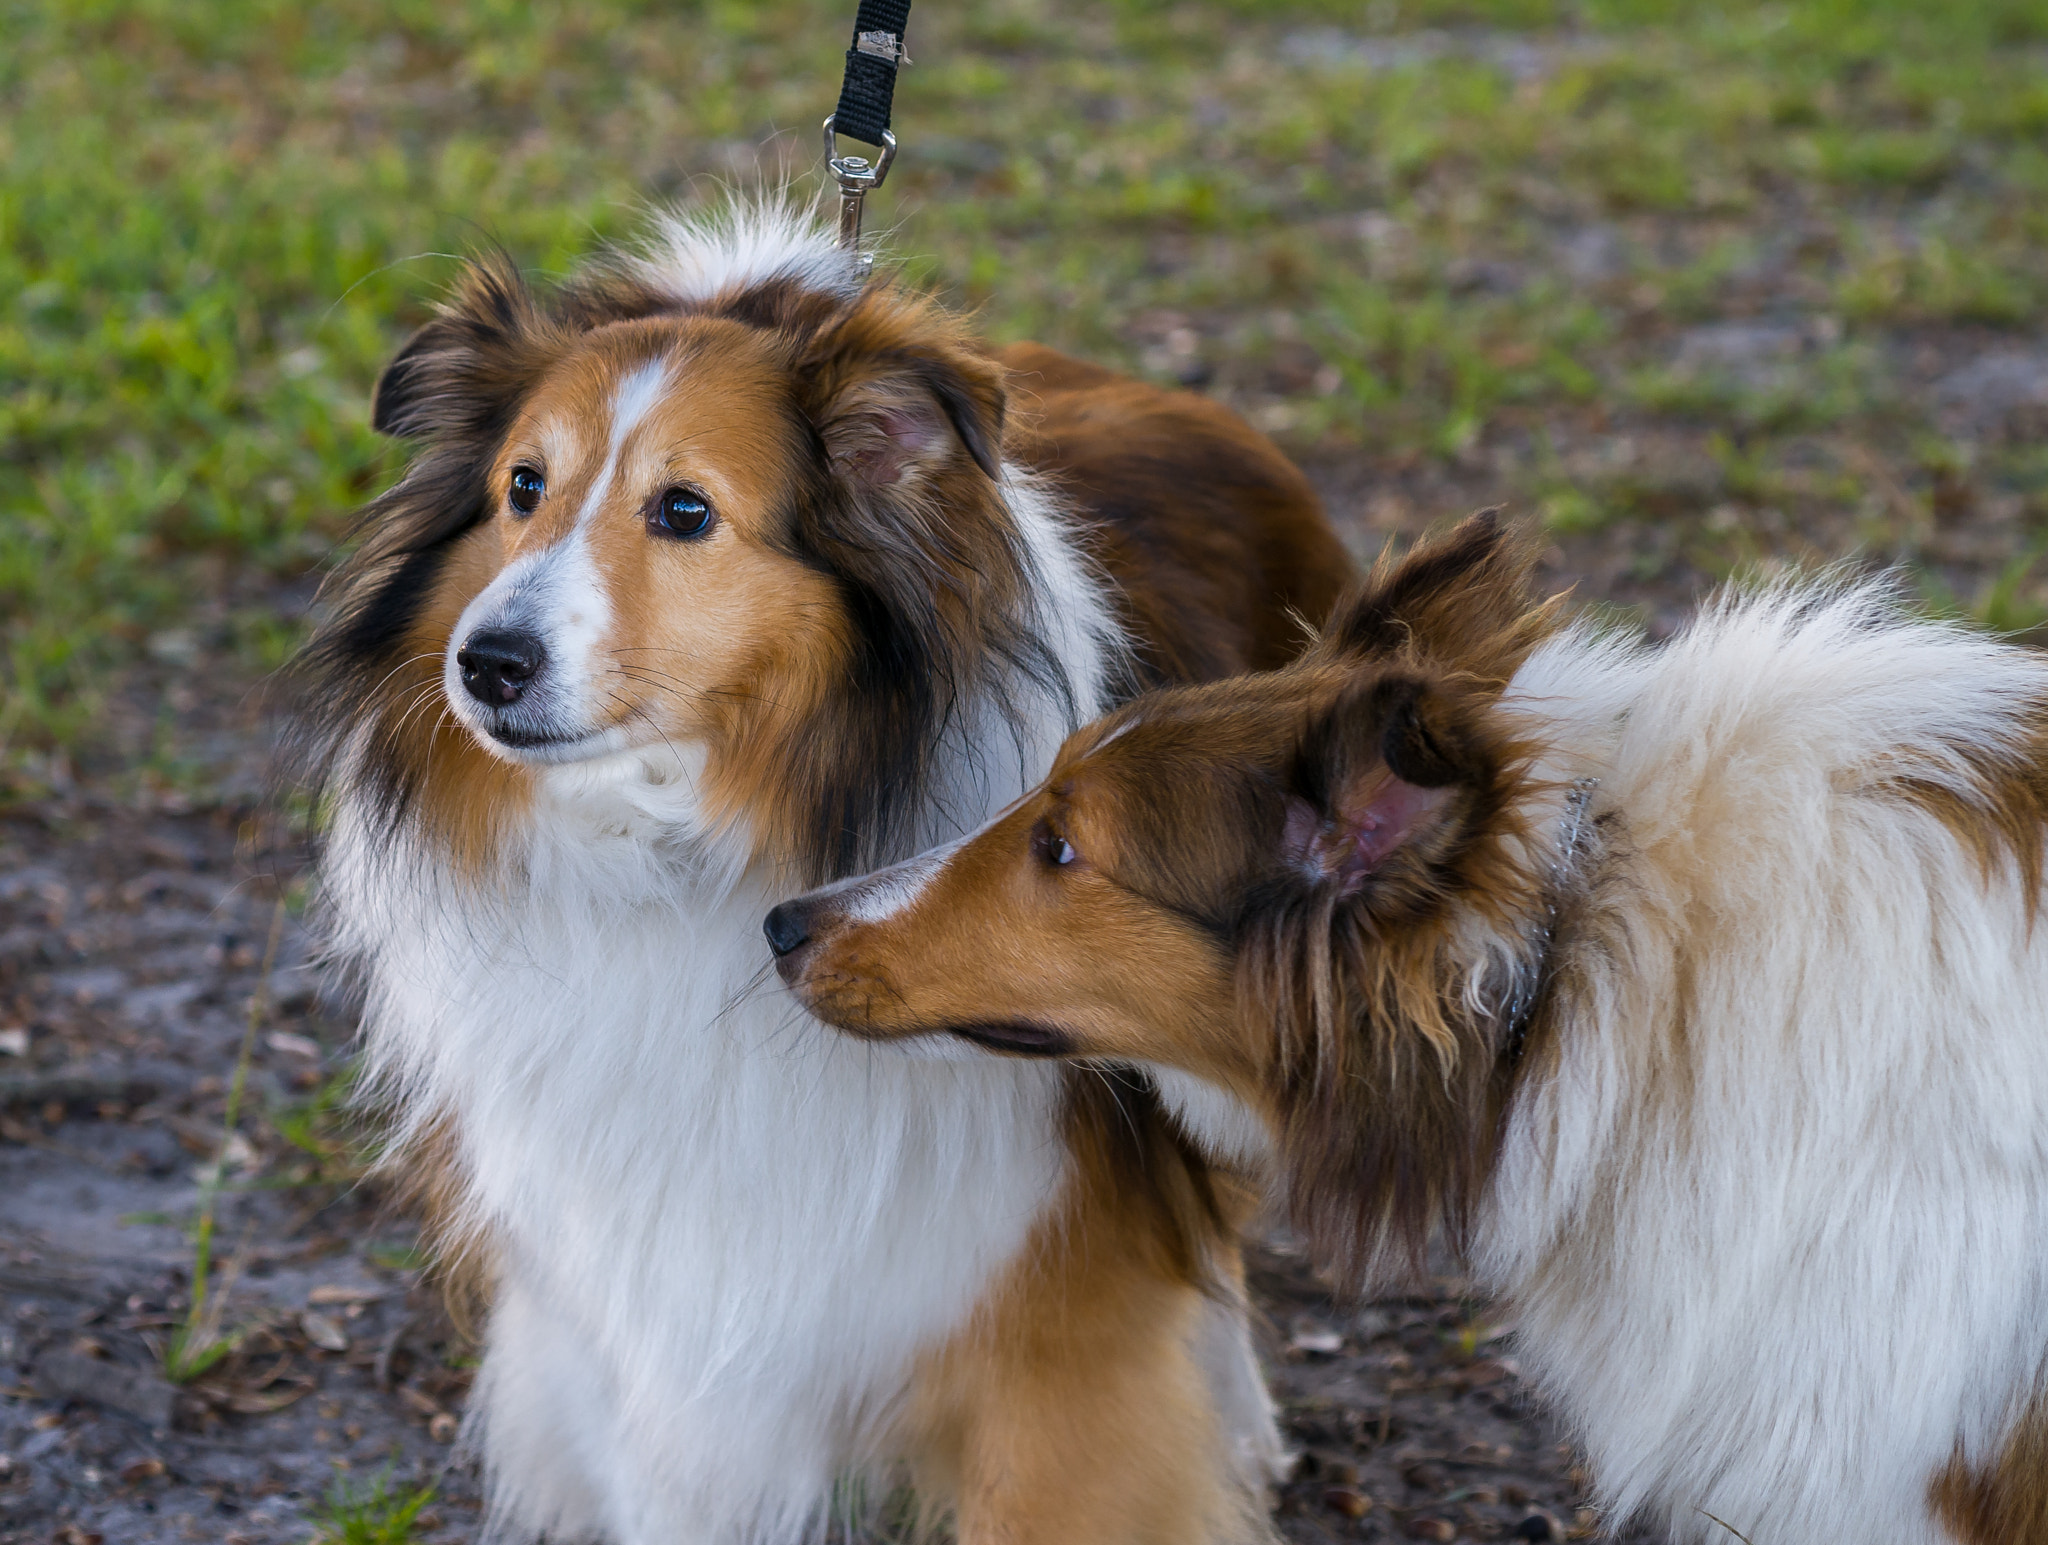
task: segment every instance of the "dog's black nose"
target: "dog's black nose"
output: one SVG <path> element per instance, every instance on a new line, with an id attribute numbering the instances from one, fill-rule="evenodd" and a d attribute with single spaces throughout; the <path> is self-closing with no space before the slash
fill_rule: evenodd
<path id="1" fill-rule="evenodd" d="M 774 907 L 764 920 L 764 931 L 772 950 L 778 958 L 785 957 L 809 941 L 810 934 L 807 916 L 801 903 L 787 902 Z"/>
<path id="2" fill-rule="evenodd" d="M 486 628 L 473 633 L 456 655 L 465 689 L 478 701 L 492 708 L 502 707 L 517 701 L 546 660 L 546 652 L 539 638 L 526 631 L 507 628 Z"/>

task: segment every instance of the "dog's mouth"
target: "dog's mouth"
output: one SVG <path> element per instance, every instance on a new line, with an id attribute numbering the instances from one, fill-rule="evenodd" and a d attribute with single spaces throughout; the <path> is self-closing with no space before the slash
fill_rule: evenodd
<path id="1" fill-rule="evenodd" d="M 997 1021 L 946 1026 L 947 1033 L 987 1050 L 1017 1056 L 1045 1058 L 1070 1055 L 1075 1049 L 1075 1039 L 1064 1031 L 1026 1021 Z"/>
<path id="2" fill-rule="evenodd" d="M 500 744 L 523 751 L 533 751 L 551 748 L 567 748 L 594 738 L 588 734 L 565 735 L 544 731 L 523 729 L 513 723 L 488 726 L 487 733 Z"/>
<path id="3" fill-rule="evenodd" d="M 622 748 L 624 736 L 616 725 L 570 732 L 502 720 L 473 726 L 478 739 L 502 757 L 518 763 L 551 765 L 577 762 L 597 758 Z"/>

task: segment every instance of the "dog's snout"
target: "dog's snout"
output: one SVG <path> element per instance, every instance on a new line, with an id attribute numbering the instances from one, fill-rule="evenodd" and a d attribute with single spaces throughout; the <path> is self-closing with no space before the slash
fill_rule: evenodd
<path id="1" fill-rule="evenodd" d="M 778 959 L 786 957 L 809 942 L 811 936 L 808 911 L 801 902 L 785 902 L 770 910 L 764 922 L 764 931 L 771 948 Z"/>
<path id="2" fill-rule="evenodd" d="M 524 630 L 500 627 L 481 629 L 470 635 L 456 656 L 465 690 L 479 702 L 495 709 L 517 701 L 545 662 L 547 653 L 538 636 Z"/>

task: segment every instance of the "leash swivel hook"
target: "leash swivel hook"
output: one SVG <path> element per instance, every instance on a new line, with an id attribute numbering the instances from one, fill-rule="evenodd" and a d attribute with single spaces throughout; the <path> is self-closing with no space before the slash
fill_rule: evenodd
<path id="1" fill-rule="evenodd" d="M 872 267 L 873 255 L 859 251 L 865 194 L 882 185 L 896 155 L 897 140 L 887 128 L 881 131 L 881 155 L 874 163 L 862 155 L 838 155 L 835 134 L 835 115 L 826 117 L 822 126 L 823 146 L 828 168 L 838 185 L 840 193 L 839 246 L 854 254 L 857 267 L 863 275 Z"/>

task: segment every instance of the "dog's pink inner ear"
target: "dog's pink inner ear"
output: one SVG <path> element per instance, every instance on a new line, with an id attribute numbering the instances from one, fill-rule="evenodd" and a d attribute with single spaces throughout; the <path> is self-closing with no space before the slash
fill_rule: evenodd
<path id="1" fill-rule="evenodd" d="M 1320 877 L 1337 879 L 1343 895 L 1353 894 L 1402 847 L 1435 823 L 1453 792 L 1450 787 L 1424 788 L 1381 769 L 1340 799 L 1337 811 L 1326 817 L 1298 797 L 1288 801 L 1283 840 L 1290 858 Z"/>
<path id="2" fill-rule="evenodd" d="M 1345 811 L 1343 826 L 1349 847 L 1345 865 L 1362 876 L 1373 871 L 1423 829 L 1433 824 L 1452 793 L 1449 787 L 1425 788 L 1405 781 L 1388 772 L 1356 808 Z"/>
<path id="3" fill-rule="evenodd" d="M 901 481 L 913 468 L 944 455 L 952 433 L 935 406 L 927 410 L 916 406 L 891 403 L 863 412 L 845 426 L 834 459 L 840 473 L 870 487 L 889 487 Z"/>

